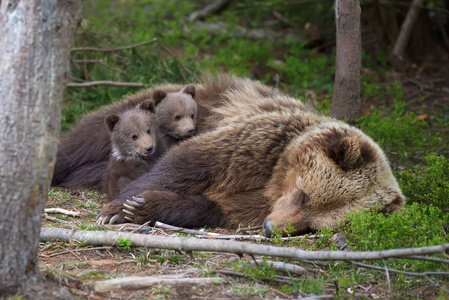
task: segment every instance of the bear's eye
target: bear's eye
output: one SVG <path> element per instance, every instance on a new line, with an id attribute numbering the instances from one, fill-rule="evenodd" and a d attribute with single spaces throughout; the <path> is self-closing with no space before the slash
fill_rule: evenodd
<path id="1" fill-rule="evenodd" d="M 192 113 L 191 117 L 193 120 L 195 115 L 193 114 Z"/>
<path id="2" fill-rule="evenodd" d="M 130 137 L 134 140 L 135 140 L 139 137 L 135 134 L 134 134 Z"/>
<path id="3" fill-rule="evenodd" d="M 180 120 L 181 118 L 182 117 L 178 114 L 176 115 L 175 116 L 175 120 Z"/>
<path id="4" fill-rule="evenodd" d="M 151 134 L 151 129 L 148 129 L 147 132 L 149 134 Z"/>

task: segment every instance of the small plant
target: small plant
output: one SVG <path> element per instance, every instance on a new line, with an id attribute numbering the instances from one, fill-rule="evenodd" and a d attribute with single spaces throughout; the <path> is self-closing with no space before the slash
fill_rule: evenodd
<path id="1" fill-rule="evenodd" d="M 444 156 L 437 156 L 433 154 L 429 154 L 426 158 L 427 163 L 427 167 L 423 168 L 416 167 L 411 171 L 404 172 L 400 174 L 399 181 L 403 192 L 407 199 L 407 203 L 416 203 L 436 206 L 442 210 L 449 211 L 449 162 Z"/>
<path id="2" fill-rule="evenodd" d="M 437 207 L 431 205 L 425 206 L 413 202 L 410 206 L 406 206 L 400 214 L 394 213 L 388 216 L 377 212 L 377 209 L 360 212 L 354 212 L 348 215 L 349 223 L 342 225 L 341 229 L 346 238 L 348 244 L 352 250 L 363 251 L 377 251 L 390 249 L 420 247 L 438 245 L 449 242 L 449 237 L 446 233 L 449 229 L 449 214 L 445 213 Z M 390 259 L 389 264 L 390 266 L 402 269 L 407 265 L 407 269 L 421 271 L 429 268 L 435 270 L 442 267 L 441 264 L 416 260 L 400 260 Z"/>
<path id="3" fill-rule="evenodd" d="M 128 238 L 126 238 L 118 237 L 118 241 L 119 241 L 121 247 L 122 247 L 126 250 L 130 251 L 132 247 L 132 245 Z"/>
<path id="4" fill-rule="evenodd" d="M 245 275 L 249 277 L 255 281 L 264 281 L 273 282 L 274 278 L 276 274 L 276 270 L 272 266 L 267 260 L 269 260 L 265 257 L 264 257 L 261 264 L 257 266 L 250 265 L 249 262 L 238 261 L 233 265 L 236 271 L 241 269 Z"/>

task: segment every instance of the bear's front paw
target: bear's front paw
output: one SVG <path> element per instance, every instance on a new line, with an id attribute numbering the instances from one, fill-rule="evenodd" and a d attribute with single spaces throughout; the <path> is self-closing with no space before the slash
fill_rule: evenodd
<path id="1" fill-rule="evenodd" d="M 111 224 L 122 223 L 118 220 L 120 219 L 119 214 L 111 215 L 113 214 L 104 214 L 100 213 L 97 217 L 96 219 L 96 223 L 99 225 Z"/>
<path id="2" fill-rule="evenodd" d="M 123 204 L 124 208 L 123 207 L 122 211 L 124 214 L 124 218 L 129 221 L 134 223 L 135 221 L 135 213 L 144 203 L 145 205 L 145 200 L 142 198 L 137 196 L 132 196 L 132 200 L 128 200 Z"/>

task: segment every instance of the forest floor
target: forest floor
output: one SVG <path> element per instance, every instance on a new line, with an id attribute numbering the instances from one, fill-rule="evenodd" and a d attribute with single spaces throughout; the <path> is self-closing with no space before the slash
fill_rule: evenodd
<path id="1" fill-rule="evenodd" d="M 300 299 L 435 299 L 438 295 L 438 290 L 425 283 L 409 290 L 399 290 L 389 289 L 387 277 L 383 274 L 374 275 L 370 272 L 359 268 L 353 268 L 345 272 L 331 271 L 338 265 L 344 265 L 344 262 L 330 262 L 316 261 L 305 263 L 288 261 L 300 265 L 308 270 L 305 274 L 289 274 L 276 271 L 276 280 L 269 276 L 274 274 L 270 268 L 262 266 L 259 271 L 253 272 L 240 269 L 254 258 L 247 255 L 239 256 L 231 253 L 219 252 L 194 252 L 190 254 L 178 251 L 138 247 L 126 248 L 126 245 L 104 246 L 92 246 L 78 241 L 58 242 L 41 243 L 38 258 L 41 270 L 46 277 L 56 281 L 60 286 L 68 288 L 75 299 Z M 62 214 L 45 214 L 43 220 L 43 227 L 54 227 L 78 230 L 112 230 L 129 231 L 135 227 L 128 228 L 115 226 L 102 228 L 95 225 L 95 217 L 101 207 L 107 201 L 103 195 L 86 191 L 72 192 L 52 187 L 46 208 L 58 208 L 78 212 L 80 216 L 72 217 Z M 96 282 L 109 279 L 131 276 L 148 276 L 161 279 L 172 278 L 215 278 L 214 283 L 173 285 L 169 284 L 156 285 L 145 289 L 121 289 L 105 292 L 97 292 L 94 287 Z M 185 234 L 154 228 L 145 233 L 146 226 L 137 233 L 152 235 L 175 236 L 187 236 Z M 290 244 L 281 246 L 307 248 L 315 242 L 313 236 L 304 238 L 300 244 Z M 208 232 L 233 235 L 236 231 L 219 228 L 207 228 Z M 280 246 L 278 242 L 257 241 L 252 243 Z M 357 275 L 360 281 L 354 283 L 353 277 Z M 347 280 L 349 284 L 341 284 Z"/>

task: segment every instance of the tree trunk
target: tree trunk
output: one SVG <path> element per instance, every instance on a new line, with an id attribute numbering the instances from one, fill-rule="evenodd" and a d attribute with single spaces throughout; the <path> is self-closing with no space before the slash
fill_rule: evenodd
<path id="1" fill-rule="evenodd" d="M 360 18 L 361 10 L 359 0 L 337 0 L 335 5 L 336 23 L 336 69 L 334 85 L 334 91 L 330 115 L 339 119 L 345 119 L 351 123 L 360 115 L 361 108 L 360 91 L 361 50 L 361 33 Z"/>
<path id="2" fill-rule="evenodd" d="M 0 221 L 0 297 L 18 293 L 27 298 L 47 299 L 52 297 L 42 288 L 44 282 L 38 269 L 37 256 L 42 213 L 44 209 L 56 153 L 60 128 L 61 102 L 68 75 L 67 64 L 70 50 L 77 22 L 81 14 L 81 0 L 1 0 L 0 12 L 0 167 L 0 210 L 2 214 Z"/>
<path id="3" fill-rule="evenodd" d="M 411 6 L 403 23 L 397 40 L 393 50 L 393 55 L 398 59 L 402 60 L 404 55 L 405 50 L 410 40 L 410 39 L 414 24 L 415 24 L 418 17 L 418 13 L 426 0 L 413 0 Z"/>

